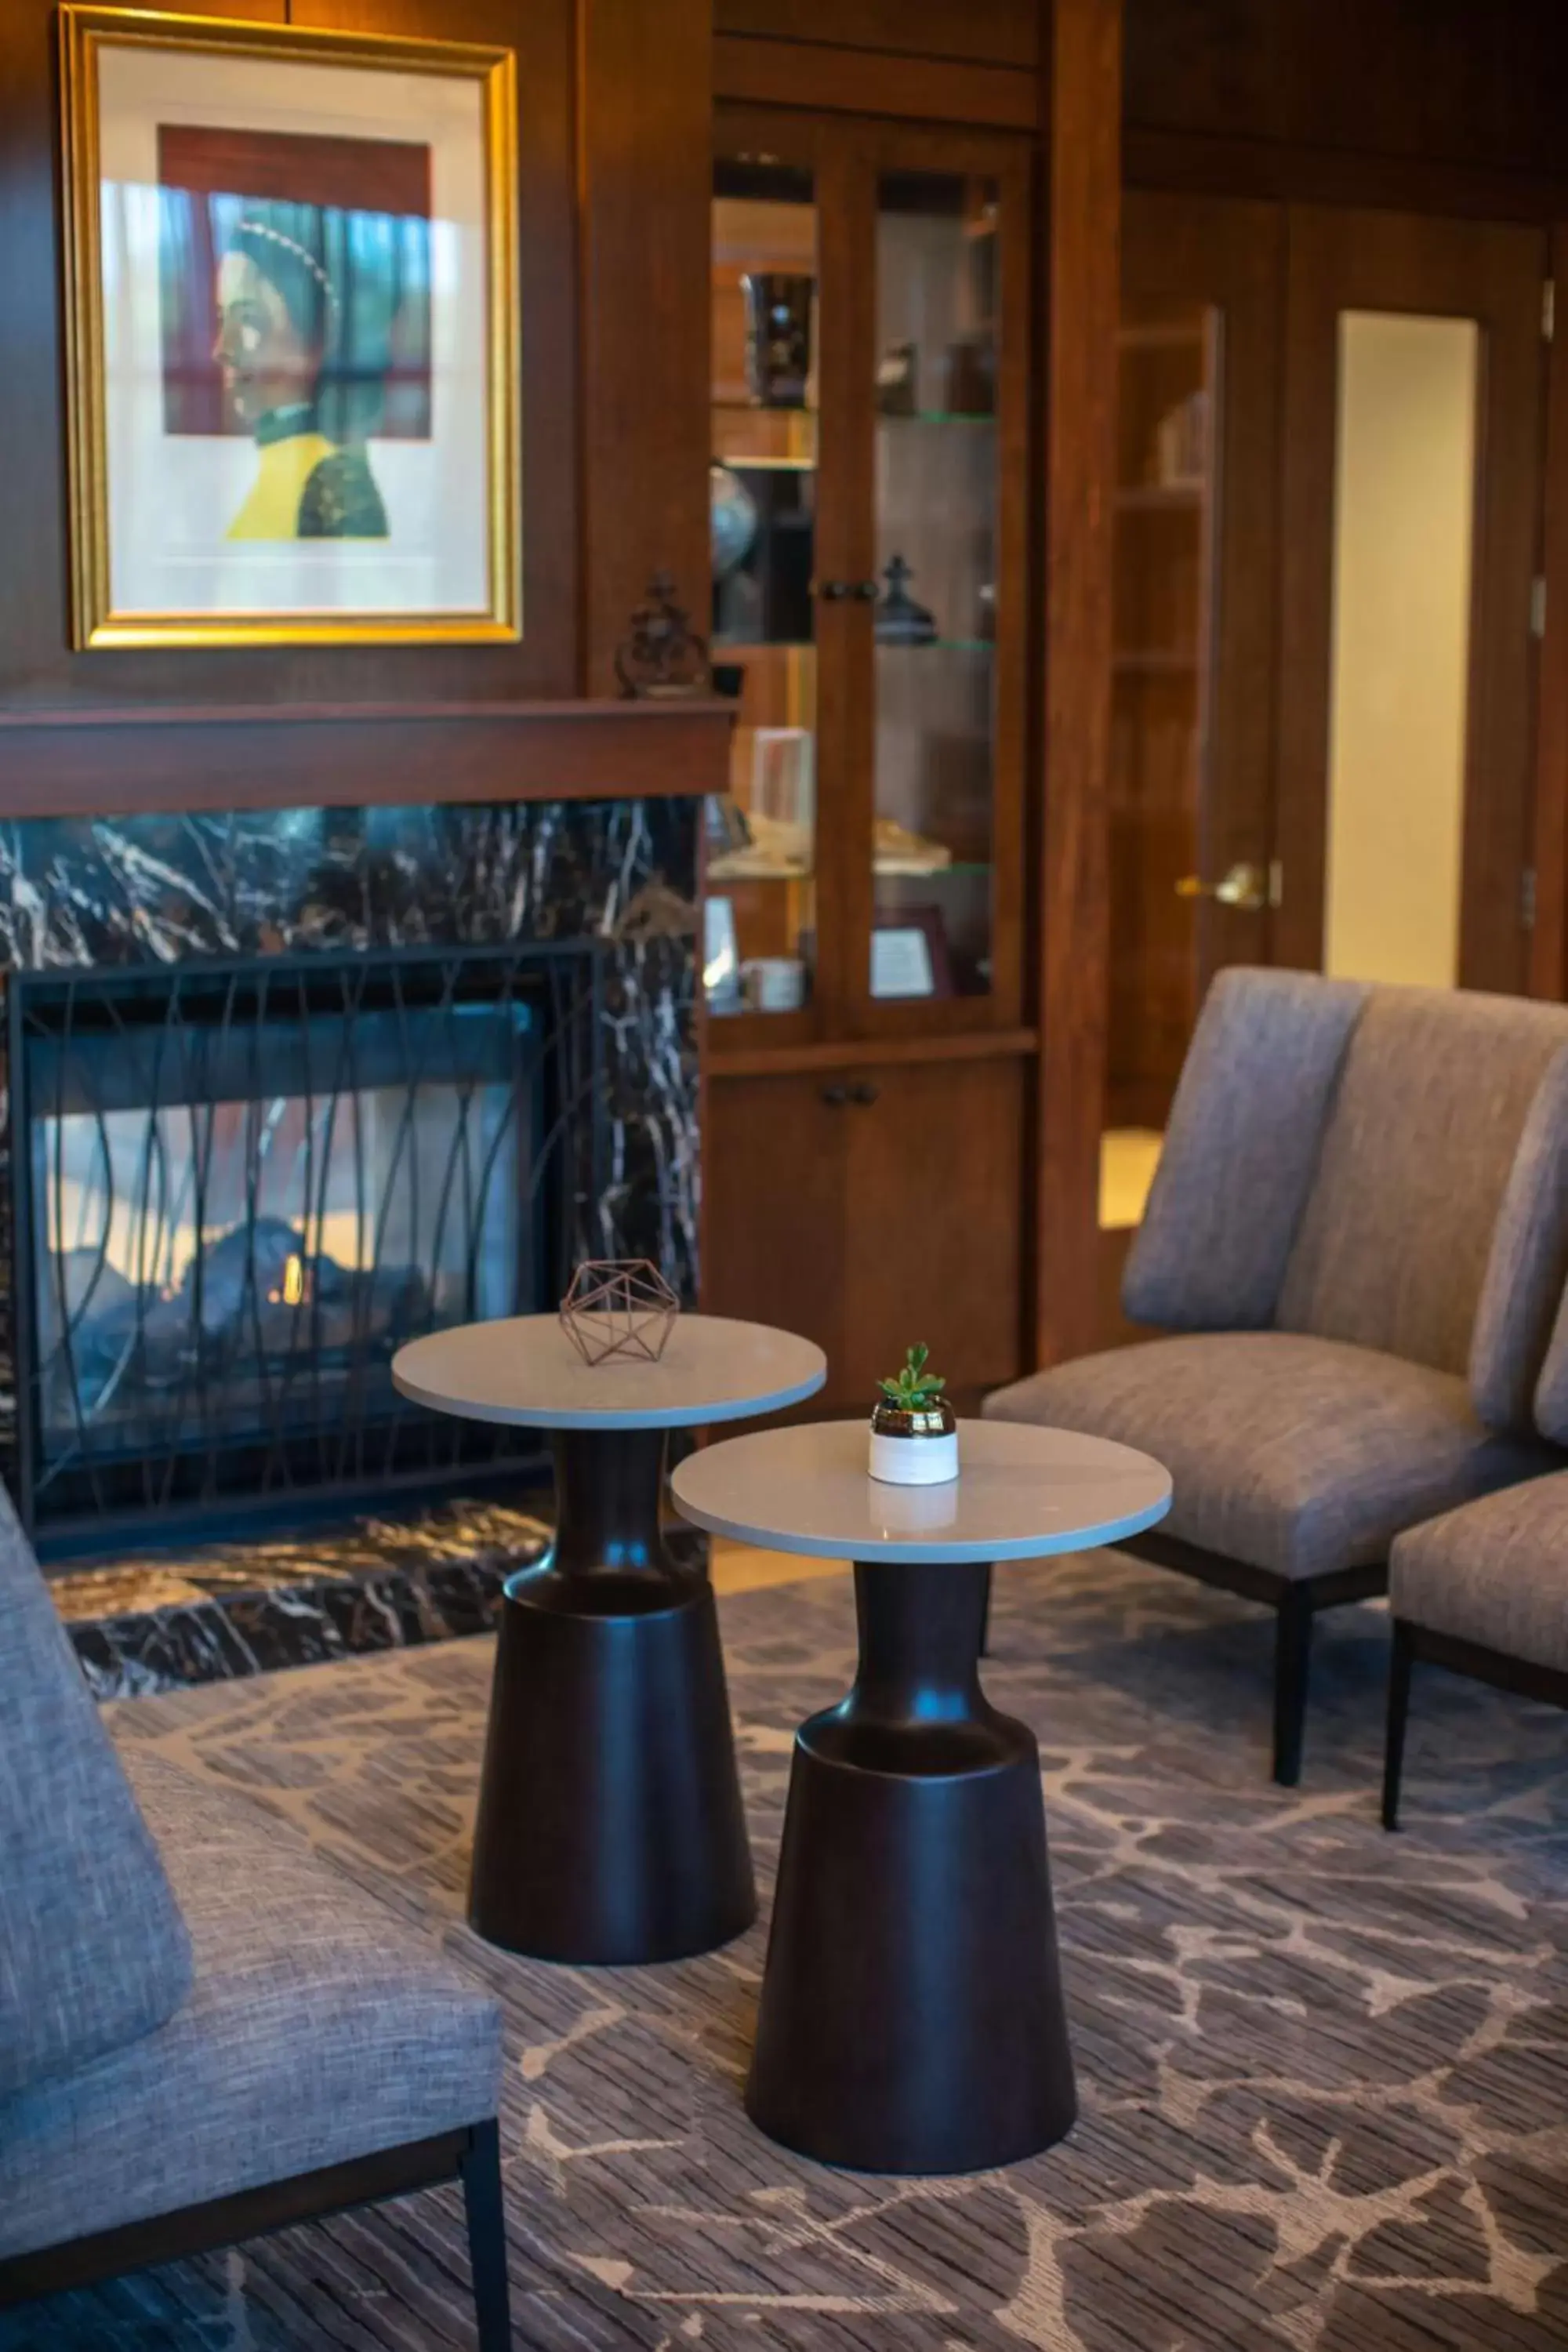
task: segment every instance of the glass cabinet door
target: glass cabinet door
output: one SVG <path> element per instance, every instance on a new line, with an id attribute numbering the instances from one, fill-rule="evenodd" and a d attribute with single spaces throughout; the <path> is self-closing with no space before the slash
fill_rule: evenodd
<path id="1" fill-rule="evenodd" d="M 709 805 L 705 982 L 710 1014 L 798 1015 L 809 1006 L 815 982 L 817 922 L 817 660 L 815 595 L 818 424 L 818 210 L 815 172 L 761 151 L 719 155 L 712 204 L 712 339 L 710 520 L 712 577 L 711 648 L 717 687 L 739 697 L 729 794 Z"/>
<path id="2" fill-rule="evenodd" d="M 884 167 L 876 179 L 873 504 L 876 581 L 855 584 L 871 604 L 874 723 L 869 995 L 877 1003 L 987 998 L 994 989 L 1000 470 L 999 182 L 986 173 Z"/>
<path id="3" fill-rule="evenodd" d="M 710 1014 L 735 1018 L 715 1051 L 1018 1024 L 1022 962 L 1022 765 L 1027 697 L 1025 581 L 1028 527 L 1028 143 L 1002 135 L 923 132 L 738 108 L 719 117 L 712 211 L 712 646 L 717 688 L 739 698 L 730 793 L 709 809 L 706 990 Z"/>

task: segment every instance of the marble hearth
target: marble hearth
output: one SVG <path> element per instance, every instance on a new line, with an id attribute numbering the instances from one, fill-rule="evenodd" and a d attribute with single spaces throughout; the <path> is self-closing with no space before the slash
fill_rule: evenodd
<path id="1" fill-rule="evenodd" d="M 593 941 L 598 946 L 596 1181 L 568 1187 L 571 1255 L 646 1255 L 686 1297 L 695 1297 L 699 1184 L 694 1006 L 699 802 L 681 798 L 23 820 L 0 831 L 0 988 L 14 972 L 62 974 L 413 950 Z M 100 1689 L 144 1687 L 470 1628 L 483 1620 L 505 1568 L 541 1538 L 524 1498 L 447 1501 L 435 1517 L 413 1505 L 330 1535 L 279 1536 L 276 1523 L 226 1528 L 219 1548 L 185 1535 L 181 1558 L 116 1559 L 73 1535 L 92 1566 L 52 1565 L 73 1634 Z M 8 1119 L 0 1155 L 0 1462 L 14 1494 L 18 1488 L 14 1202 Z M 179 1544 L 183 1529 L 174 1524 L 147 1533 Z"/>

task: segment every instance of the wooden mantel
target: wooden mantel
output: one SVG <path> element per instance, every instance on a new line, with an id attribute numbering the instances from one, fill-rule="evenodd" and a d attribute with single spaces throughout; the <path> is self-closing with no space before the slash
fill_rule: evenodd
<path id="1" fill-rule="evenodd" d="M 718 793 L 726 790 L 733 704 L 705 698 L 674 700 L 226 706 L 0 712 L 0 819 L 315 806 L 618 798 Z"/>

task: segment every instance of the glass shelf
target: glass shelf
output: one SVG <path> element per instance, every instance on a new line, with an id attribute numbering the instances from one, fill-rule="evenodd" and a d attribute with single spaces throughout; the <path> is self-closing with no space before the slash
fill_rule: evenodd
<path id="1" fill-rule="evenodd" d="M 817 470 L 816 459 L 811 458 L 783 457 L 761 457 L 742 453 L 720 451 L 713 461 L 730 469 L 757 472 L 784 472 L 814 473 Z"/>
<path id="2" fill-rule="evenodd" d="M 900 640 L 878 638 L 876 642 L 878 653 L 917 653 L 947 652 L 992 654 L 994 650 L 994 640 L 988 638 L 942 638 Z"/>
<path id="3" fill-rule="evenodd" d="M 815 879 L 814 869 L 808 866 L 752 869 L 737 873 L 724 871 L 724 861 L 721 857 L 710 863 L 707 870 L 709 881 L 716 887 L 732 891 L 756 885 L 773 887 L 807 883 Z"/>
<path id="4" fill-rule="evenodd" d="M 954 879 L 966 879 L 988 876 L 993 872 L 992 861 L 955 860 L 945 866 L 917 869 L 874 861 L 874 870 L 879 879 L 922 887 Z"/>
<path id="5" fill-rule="evenodd" d="M 718 635 L 710 640 L 710 651 L 720 654 L 753 656 L 773 652 L 798 655 L 815 653 L 816 649 L 814 639 L 753 638 Z"/>
<path id="6" fill-rule="evenodd" d="M 816 418 L 819 413 L 816 406 L 794 405 L 787 407 L 771 404 L 746 397 L 732 397 L 716 396 L 710 401 L 710 409 L 716 414 Z"/>
<path id="7" fill-rule="evenodd" d="M 878 411 L 878 424 L 884 425 L 995 425 L 995 416 L 993 411 L 961 411 L 921 410 L 906 412 L 893 411 Z"/>

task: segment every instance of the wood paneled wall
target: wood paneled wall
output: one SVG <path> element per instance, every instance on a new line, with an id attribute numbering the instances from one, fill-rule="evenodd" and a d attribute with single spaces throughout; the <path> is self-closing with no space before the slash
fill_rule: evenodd
<path id="1" fill-rule="evenodd" d="M 584 686 L 590 694 L 614 693 L 613 656 L 653 572 L 668 569 L 697 625 L 705 628 L 710 572 L 708 523 L 710 138 L 711 99 L 710 0 L 578 0 L 583 320 L 582 356 Z"/>
<path id="2" fill-rule="evenodd" d="M 1362 155 L 1482 164 L 1512 173 L 1562 171 L 1568 30 L 1559 0 L 1127 0 L 1125 115 L 1129 130 L 1346 151 Z"/>
<path id="3" fill-rule="evenodd" d="M 1040 55 L 1039 9 L 1036 0 L 714 0 L 713 19 L 715 33 L 859 47 L 898 55 L 973 61 L 1035 69 Z"/>
<path id="4" fill-rule="evenodd" d="M 1568 10 L 1557 0 L 1125 0 L 1124 174 L 1129 183 L 1227 194 L 1468 211 L 1497 217 L 1552 218 L 1552 189 L 1568 171 L 1561 128 L 1568 100 Z M 1044 123 L 1039 74 L 1049 0 L 713 0 L 718 86 L 730 97 L 1021 126 Z"/>
<path id="5" fill-rule="evenodd" d="M 1121 0 L 1053 0 L 1050 52 L 1042 66 L 1042 100 L 1047 110 L 1047 197 L 1041 292 L 1047 325 L 1043 544 L 1046 572 L 1039 642 L 1043 670 L 1042 784 L 1037 863 L 1041 1037 L 1036 1158 L 1038 1213 L 1034 1333 L 1037 1360 L 1045 1364 L 1094 1347 L 1100 1321 L 1097 1255 L 1100 1136 L 1106 1073 L 1110 719 L 1113 615 L 1113 488 L 1116 477 L 1117 331 L 1120 315 L 1120 106 L 1122 21 Z"/>
<path id="6" fill-rule="evenodd" d="M 206 13 L 511 46 L 518 53 L 525 634 L 514 646 L 216 649 L 191 651 L 68 650 L 54 18 L 52 0 L 0 0 L 0 249 L 5 256 L 5 365 L 0 369 L 0 448 L 6 450 L 0 573 L 0 710 L 15 713 L 133 709 L 241 711 L 254 727 L 269 708 L 514 703 L 613 691 L 613 653 L 653 571 L 668 567 L 700 615 L 707 583 L 707 274 L 710 27 L 708 0 L 229 0 Z M 353 738 L 343 740 L 345 796 L 363 797 L 374 780 L 356 775 Z M 97 737 L 111 804 L 118 738 Z"/>
<path id="7" fill-rule="evenodd" d="M 0 370 L 0 449 L 6 451 L 3 561 L 0 564 L 0 706 L 56 708 L 422 700 L 471 701 L 569 695 L 577 689 L 576 565 L 578 396 L 574 215 L 574 33 L 572 0 L 292 0 L 290 22 L 306 26 L 378 30 L 515 46 L 519 59 L 525 543 L 523 641 L 515 647 L 400 647 L 72 652 L 68 649 L 56 123 L 56 17 L 50 0 L 0 0 L 0 251 L 5 255 L 5 364 Z M 242 6 L 204 11 L 283 20 L 283 0 L 246 0 Z"/>

